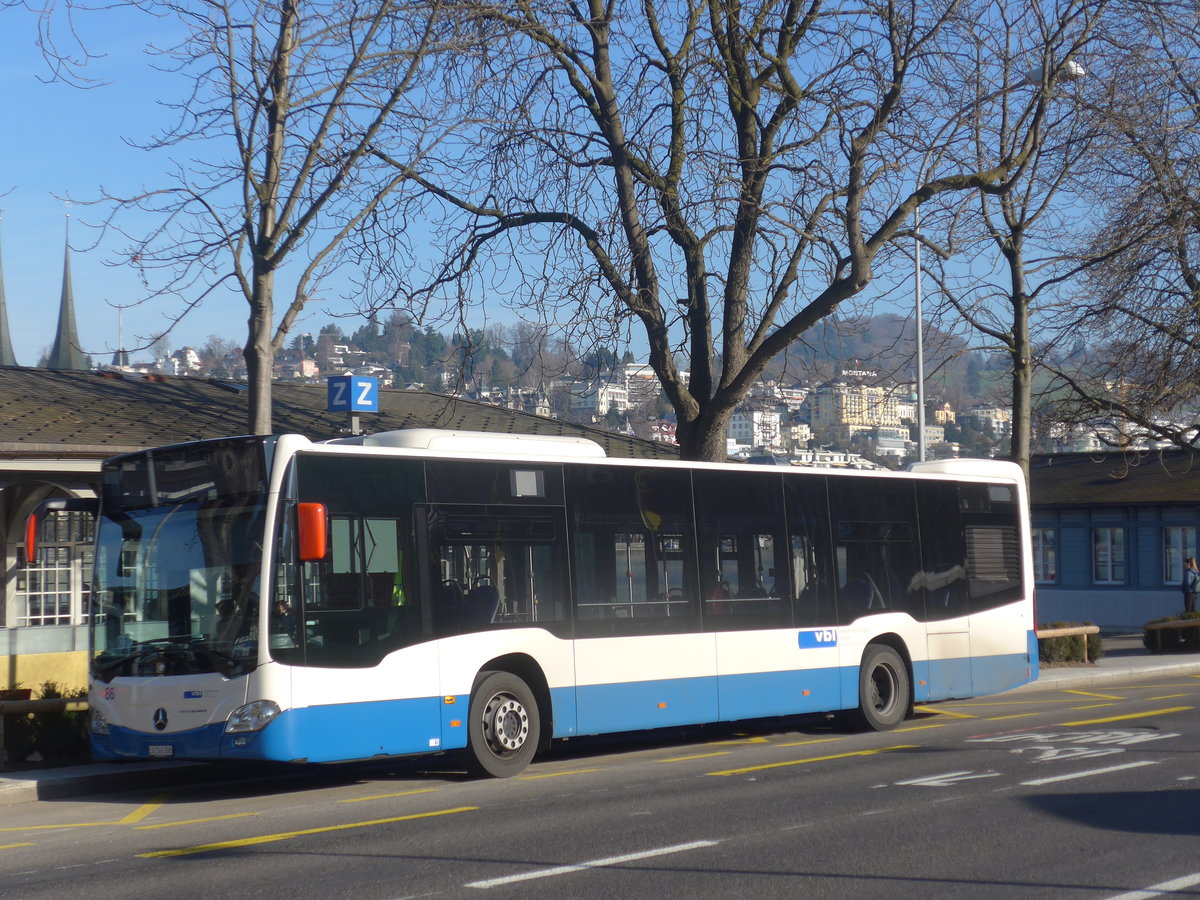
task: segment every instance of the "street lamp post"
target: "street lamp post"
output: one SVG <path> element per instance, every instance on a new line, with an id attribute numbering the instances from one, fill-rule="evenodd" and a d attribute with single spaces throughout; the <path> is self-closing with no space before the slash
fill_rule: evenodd
<path id="1" fill-rule="evenodd" d="M 918 462 L 926 461 L 925 417 L 925 399 L 923 339 L 922 278 L 920 220 L 920 205 L 913 212 L 913 227 L 915 244 L 914 261 L 914 309 L 916 332 L 917 425 Z M 933 151 L 940 149 L 937 144 L 946 128 L 957 122 L 968 109 L 986 102 L 1010 88 L 1001 88 L 964 107 L 947 122 L 934 138 L 934 144 L 924 154 L 917 178 L 918 190 L 926 176 Z M 1058 81 L 1076 81 L 1086 76 L 1086 69 L 1075 60 L 1067 60 L 1054 78 Z M 1018 88 L 1041 83 L 1044 75 L 1043 69 L 1039 68 L 1030 72 L 1014 87 Z"/>
<path id="2" fill-rule="evenodd" d="M 918 461 L 923 463 L 926 459 L 925 422 L 926 417 L 925 404 L 923 337 L 922 276 L 920 226 L 920 206 L 914 212 L 915 262 L 915 308 L 916 354 L 917 406 L 917 427 Z"/>

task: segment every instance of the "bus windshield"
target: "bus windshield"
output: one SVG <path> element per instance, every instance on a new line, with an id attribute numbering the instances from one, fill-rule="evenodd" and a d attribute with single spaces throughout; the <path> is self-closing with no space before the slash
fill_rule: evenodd
<path id="1" fill-rule="evenodd" d="M 236 439 L 201 443 L 121 457 L 106 463 L 95 559 L 95 606 L 91 624 L 94 677 L 106 682 L 117 676 L 154 676 L 217 672 L 229 678 L 252 670 L 257 660 L 259 574 L 263 549 L 266 466 L 262 439 Z"/>

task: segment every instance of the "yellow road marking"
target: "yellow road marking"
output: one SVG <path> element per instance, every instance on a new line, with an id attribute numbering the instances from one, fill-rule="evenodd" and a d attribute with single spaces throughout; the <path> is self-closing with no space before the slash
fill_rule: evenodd
<path id="1" fill-rule="evenodd" d="M 154 797 L 151 801 L 141 806 L 136 810 L 119 820 L 118 824 L 135 824 L 141 821 L 164 805 L 172 792 L 163 792 Z"/>
<path id="2" fill-rule="evenodd" d="M 711 775 L 718 776 L 736 775 L 771 769 L 846 758 L 876 755 L 894 750 L 909 749 L 914 749 L 916 745 L 900 745 L 878 749 L 855 751 L 828 756 L 765 764 L 741 768 L 707 773 Z"/>
<path id="3" fill-rule="evenodd" d="M 1068 702 L 1074 702 L 1069 698 L 1061 698 L 1037 700 L 1031 699 L 1018 698 L 1009 700 L 998 700 L 954 701 L 961 706 L 966 706 L 970 708 L 1019 705 L 1024 706 L 1059 705 Z"/>
<path id="4" fill-rule="evenodd" d="M 346 824 L 320 827 L 194 846 L 139 854 L 139 858 L 167 858 L 230 849 L 286 840 L 298 837 L 407 821 L 478 810 L 478 806 L 457 808 Z"/>
<path id="5" fill-rule="evenodd" d="M 48 830 L 91 827 L 110 826 L 117 823 L 108 820 L 108 822 L 74 823 L 55 825 L 36 825 L 9 827 L 0 827 L 0 832 L 21 832 L 35 830 Z"/>
<path id="6" fill-rule="evenodd" d="M 1030 717 L 1035 717 L 1041 714 L 1038 713 L 1024 713 L 1020 714 L 1012 714 L 1008 715 L 991 717 L 987 718 L 987 721 L 999 721 L 1011 719 Z"/>
<path id="7" fill-rule="evenodd" d="M 260 812 L 247 812 L 245 813 L 239 813 L 171 822 L 137 826 L 137 830 L 144 830 L 164 828 L 196 824 L 240 818 L 260 815 Z"/>
<path id="8" fill-rule="evenodd" d="M 1185 706 L 1171 708 L 1104 718 L 1061 723 L 1063 727 L 1085 726 L 1150 717 L 1157 715 L 1161 715 L 1192 710 L 1195 707 Z"/>
<path id="9" fill-rule="evenodd" d="M 1172 699 L 1180 697 L 1191 696 L 1191 694 L 1185 693 L 1178 693 L 1174 694 L 1171 694 L 1153 697 L 1143 698 L 1146 701 L 1158 701 L 1168 699 Z"/>
<path id="10" fill-rule="evenodd" d="M 1069 708 L 1073 711 L 1092 709 L 1110 707 L 1116 704 L 1110 702 L 1108 703 L 1103 703 L 1080 706 Z"/>
<path id="11" fill-rule="evenodd" d="M 587 768 L 589 769 L 576 770 L 520 776 L 520 780 L 534 780 L 597 772 L 601 770 L 595 768 Z"/>
<path id="12" fill-rule="evenodd" d="M 937 728 L 945 727 L 950 723 L 944 722 L 937 723 L 934 723 L 894 729 L 896 733 L 900 733 Z"/>
<path id="13" fill-rule="evenodd" d="M 778 746 L 782 747 L 792 747 L 831 742 L 836 742 L 845 740 L 847 738 L 835 737 L 829 738 L 822 738 L 806 740 L 794 742 L 783 743 Z"/>
<path id="14" fill-rule="evenodd" d="M 387 799 L 418 794 L 433 792 L 437 790 L 436 788 L 424 788 L 394 793 L 382 794 L 340 800 L 341 803 L 352 803 L 383 799 Z"/>
<path id="15" fill-rule="evenodd" d="M 966 718 L 964 719 L 976 718 L 976 716 L 970 714 L 955 712 L 947 709 L 943 709 L 925 706 L 914 706 L 915 711 L 937 714 L 953 718 Z"/>
<path id="16" fill-rule="evenodd" d="M 33 842 L 24 842 L 22 843 L 16 843 L 4 845 L 0 845 L 0 850 L 14 849 L 17 848 L 34 846 Z"/>
<path id="17" fill-rule="evenodd" d="M 1064 689 L 1063 693 L 1070 693 L 1088 697 L 1111 700 L 1123 700 L 1128 698 L 1120 696 L 1097 693 L 1071 689 Z"/>
<path id="18" fill-rule="evenodd" d="M 724 741 L 718 741 L 708 742 L 712 746 L 735 745 L 762 743 L 769 743 L 768 737 L 756 736 Z"/>
<path id="19" fill-rule="evenodd" d="M 665 763 L 669 763 L 683 761 L 688 761 L 696 759 L 708 758 L 729 755 L 729 751 L 717 751 L 713 752 L 686 756 L 667 758 L 658 760 L 658 762 Z"/>

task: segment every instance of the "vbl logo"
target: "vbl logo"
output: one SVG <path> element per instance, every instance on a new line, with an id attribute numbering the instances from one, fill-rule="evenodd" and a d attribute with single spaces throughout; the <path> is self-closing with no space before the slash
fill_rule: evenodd
<path id="1" fill-rule="evenodd" d="M 837 647 L 837 630 L 832 628 L 805 630 L 799 633 L 799 647 L 804 648 Z"/>

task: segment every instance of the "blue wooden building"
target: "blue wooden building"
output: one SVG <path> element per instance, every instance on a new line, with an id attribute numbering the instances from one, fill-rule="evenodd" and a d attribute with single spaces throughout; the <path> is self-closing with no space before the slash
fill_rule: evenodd
<path id="1" fill-rule="evenodd" d="M 1184 558 L 1197 555 L 1197 530 L 1200 526 L 1200 455 L 1178 450 L 1144 452 L 1087 453 L 1038 456 L 1031 463 L 1032 532 L 1039 622 L 1092 622 L 1107 630 L 1139 630 L 1146 621 L 1182 611 L 1181 579 Z"/>

